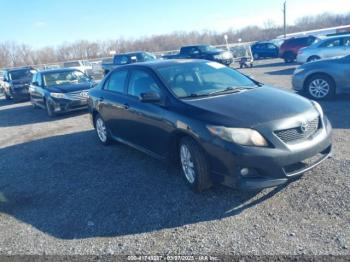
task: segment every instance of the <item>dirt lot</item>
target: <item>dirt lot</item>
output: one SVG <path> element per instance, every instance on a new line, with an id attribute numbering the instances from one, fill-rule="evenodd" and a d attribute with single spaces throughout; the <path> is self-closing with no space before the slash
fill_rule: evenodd
<path id="1" fill-rule="evenodd" d="M 32 109 L 29 103 L 9 103 L 0 98 L 0 254 L 198 254 L 350 254 L 350 96 L 343 96 L 322 104 L 334 127 L 334 157 L 307 174 L 300 180 L 281 188 L 269 189 L 256 194 L 242 193 L 220 186 L 202 194 L 194 194 L 188 189 L 176 170 L 135 150 L 119 144 L 106 148 L 98 143 L 85 112 L 49 119 L 43 110 Z M 279 60 L 269 60 L 256 63 L 256 68 L 242 70 L 260 81 L 286 89 L 291 90 L 290 78 L 295 66 L 286 66 Z"/>

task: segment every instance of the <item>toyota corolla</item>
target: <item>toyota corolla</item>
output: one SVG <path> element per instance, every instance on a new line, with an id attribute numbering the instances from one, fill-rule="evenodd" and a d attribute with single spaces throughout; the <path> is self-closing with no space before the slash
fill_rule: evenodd
<path id="1" fill-rule="evenodd" d="M 259 189 L 281 185 L 300 176 L 307 171 L 320 164 L 331 155 L 331 125 L 318 103 L 288 92 L 266 86 L 247 77 L 232 69 L 217 63 L 203 60 L 170 60 L 135 64 L 121 67 L 109 73 L 101 83 L 89 91 L 89 111 L 97 136 L 101 143 L 106 145 L 113 141 L 119 141 L 160 159 L 168 159 L 180 165 L 186 183 L 195 191 L 201 191 L 218 182 L 227 185 L 244 189 Z"/>

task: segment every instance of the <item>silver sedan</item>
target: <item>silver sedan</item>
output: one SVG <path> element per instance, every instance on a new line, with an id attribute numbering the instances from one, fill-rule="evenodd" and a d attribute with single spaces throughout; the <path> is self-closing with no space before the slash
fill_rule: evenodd
<path id="1" fill-rule="evenodd" d="M 321 59 L 326 59 L 330 58 L 343 56 L 350 55 L 350 34 L 346 34 L 348 35 L 336 36 L 328 37 L 317 41 L 313 44 L 311 46 L 300 49 L 297 56 L 297 63 L 303 63 L 310 62 Z"/>
<path id="2" fill-rule="evenodd" d="M 338 93 L 350 93 L 350 54 L 349 56 L 338 58 L 325 60 L 321 60 L 310 63 L 307 63 L 297 68 L 294 73 L 292 81 L 293 87 L 294 90 L 305 93 L 306 95 L 315 100 L 320 100 L 333 98 Z"/>

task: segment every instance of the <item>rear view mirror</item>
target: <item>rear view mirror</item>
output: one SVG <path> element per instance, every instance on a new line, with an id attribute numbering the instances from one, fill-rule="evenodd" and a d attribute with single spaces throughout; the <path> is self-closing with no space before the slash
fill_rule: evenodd
<path id="1" fill-rule="evenodd" d="M 146 103 L 152 103 L 159 102 L 161 99 L 160 94 L 156 92 L 148 92 L 146 93 L 141 93 L 140 101 Z"/>

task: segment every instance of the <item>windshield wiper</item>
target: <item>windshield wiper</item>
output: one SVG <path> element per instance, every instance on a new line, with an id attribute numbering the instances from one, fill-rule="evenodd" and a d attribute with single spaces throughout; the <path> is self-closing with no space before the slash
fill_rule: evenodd
<path id="1" fill-rule="evenodd" d="M 243 90 L 252 89 L 252 87 L 228 87 L 222 90 L 215 91 L 208 94 L 209 95 L 225 94 L 230 93 L 237 93 L 243 91 Z"/>
<path id="2" fill-rule="evenodd" d="M 205 97 L 210 95 L 208 94 L 202 94 L 192 93 L 188 96 L 184 96 L 180 98 L 192 98 Z"/>

